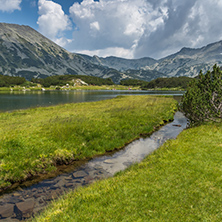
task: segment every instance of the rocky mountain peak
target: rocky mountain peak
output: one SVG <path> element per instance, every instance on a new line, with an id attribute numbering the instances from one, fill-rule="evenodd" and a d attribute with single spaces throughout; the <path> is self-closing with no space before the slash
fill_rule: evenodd
<path id="1" fill-rule="evenodd" d="M 203 47 L 195 49 L 186 47 L 182 48 L 179 52 L 158 60 L 149 57 L 137 59 L 128 59 L 111 56 L 106 58 L 95 56 L 92 57 L 87 55 L 71 53 L 56 44 L 28 26 L 18 25 L 14 24 L 0 23 L 0 74 L 18 76 L 22 76 L 30 80 L 32 77 L 46 77 L 52 75 L 76 74 L 85 75 L 91 75 L 104 78 L 112 78 L 114 82 L 118 83 L 122 79 L 131 78 L 149 81 L 156 78 L 166 76 L 189 76 L 193 77 L 197 75 L 201 69 L 205 72 L 213 67 L 216 62 L 220 67 L 222 64 L 222 41 L 216 42 Z"/>

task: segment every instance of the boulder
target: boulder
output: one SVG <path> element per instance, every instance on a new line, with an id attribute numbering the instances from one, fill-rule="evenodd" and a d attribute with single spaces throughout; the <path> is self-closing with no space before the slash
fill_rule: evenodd
<path id="1" fill-rule="evenodd" d="M 33 199 L 28 199 L 30 200 L 27 200 L 23 202 L 16 203 L 16 211 L 17 217 L 21 219 L 28 218 L 32 216 L 35 203 Z"/>
<path id="2" fill-rule="evenodd" d="M 0 206 L 0 218 L 3 218 L 12 217 L 14 213 L 14 206 L 16 205 L 12 204 L 6 204 L 2 206 Z"/>

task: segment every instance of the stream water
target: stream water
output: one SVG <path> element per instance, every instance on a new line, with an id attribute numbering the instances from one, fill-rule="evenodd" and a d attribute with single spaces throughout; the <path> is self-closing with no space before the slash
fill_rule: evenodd
<path id="1" fill-rule="evenodd" d="M 182 113 L 178 112 L 174 116 L 174 121 L 162 127 L 147 138 L 142 138 L 134 141 L 121 150 L 111 155 L 107 155 L 95 158 L 84 164 L 78 167 L 71 172 L 62 174 L 52 179 L 48 179 L 26 188 L 21 188 L 11 193 L 3 195 L 0 200 L 0 220 L 4 222 L 13 221 L 18 221 L 26 219 L 34 215 L 44 209 L 52 200 L 57 198 L 65 192 L 73 190 L 79 186 L 83 186 L 91 183 L 99 179 L 111 177 L 116 173 L 127 168 L 128 167 L 133 164 L 141 161 L 149 154 L 159 147 L 167 140 L 176 138 L 179 133 L 187 127 L 187 120 Z"/>

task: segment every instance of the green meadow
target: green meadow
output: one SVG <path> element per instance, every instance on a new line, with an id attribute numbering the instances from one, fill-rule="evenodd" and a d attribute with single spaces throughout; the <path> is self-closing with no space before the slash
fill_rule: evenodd
<path id="1" fill-rule="evenodd" d="M 92 221 L 100 222 L 105 221 L 131 221 L 168 222 L 177 221 L 177 222 L 192 221 L 216 222 L 222 221 L 222 152 L 222 124 L 213 124 L 209 123 L 201 126 L 187 129 L 180 134 L 177 139 L 168 141 L 161 147 L 150 155 L 142 162 L 132 166 L 128 169 L 119 173 L 112 178 L 100 181 L 72 192 L 68 193 L 50 205 L 42 215 L 36 217 L 33 221 L 49 222 Z"/>
<path id="2" fill-rule="evenodd" d="M 99 154 L 103 154 L 107 151 L 121 148 L 127 143 L 143 135 L 149 135 L 157 127 L 172 119 L 177 106 L 176 101 L 171 97 L 143 96 L 124 96 L 104 101 L 85 103 L 60 105 L 52 107 L 36 108 L 11 112 L 0 113 L 0 188 L 5 188 L 10 187 L 13 183 L 26 180 L 40 173 L 47 173 L 56 170 L 56 166 L 60 164 L 68 164 L 76 160 L 82 160 L 87 159 Z"/>

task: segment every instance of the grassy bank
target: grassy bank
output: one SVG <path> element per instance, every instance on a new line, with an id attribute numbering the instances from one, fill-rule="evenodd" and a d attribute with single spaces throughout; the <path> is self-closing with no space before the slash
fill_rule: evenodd
<path id="1" fill-rule="evenodd" d="M 46 172 L 55 170 L 55 164 L 61 164 L 68 163 L 73 160 L 83 159 L 115 149 L 123 147 L 126 143 L 138 137 L 142 134 L 146 134 L 152 132 L 155 127 L 163 123 L 163 119 L 167 121 L 173 119 L 173 115 L 176 105 L 176 101 L 171 98 L 150 96 L 126 96 L 104 101 L 87 103 L 71 104 L 61 105 L 53 107 L 37 108 L 7 113 L 0 113 L 0 188 L 6 187 L 17 181 L 25 180 L 33 175 L 40 172 Z"/>
<path id="2" fill-rule="evenodd" d="M 62 221 L 156 221 L 211 221 L 222 221 L 222 215 L 221 205 L 222 197 L 222 169 L 221 165 L 222 161 L 222 124 L 215 125 L 209 124 L 198 127 L 189 129 L 181 133 L 177 139 L 166 142 L 162 147 L 149 156 L 141 163 L 133 166 L 129 169 L 118 174 L 113 178 L 101 181 L 66 195 L 47 209 L 45 213 L 33 220 L 36 221 L 49 221 L 53 222 Z"/>
<path id="3" fill-rule="evenodd" d="M 28 87 L 23 86 L 5 87 L 0 87 L 0 91 L 31 91 L 42 90 L 42 88 L 44 88 L 46 90 L 130 90 L 128 89 L 135 90 L 140 90 L 140 87 L 131 86 L 115 85 L 106 85 L 96 86 L 92 85 L 84 86 L 86 85 L 78 86 L 65 86 L 61 87 L 55 86 L 47 87 L 41 87 L 43 86 L 39 85 L 37 86 L 32 86 Z"/>

